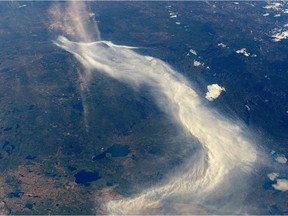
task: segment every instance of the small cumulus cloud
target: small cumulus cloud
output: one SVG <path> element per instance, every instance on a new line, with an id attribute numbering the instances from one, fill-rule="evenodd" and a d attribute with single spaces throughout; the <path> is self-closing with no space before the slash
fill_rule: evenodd
<path id="1" fill-rule="evenodd" d="M 169 11 L 169 14 L 170 18 L 177 18 L 177 14 L 175 12 Z"/>
<path id="2" fill-rule="evenodd" d="M 284 179 L 277 179 L 277 180 L 276 184 L 274 184 L 272 185 L 274 189 L 281 191 L 288 191 L 288 180 Z"/>
<path id="3" fill-rule="evenodd" d="M 208 92 L 206 94 L 205 98 L 210 101 L 212 101 L 220 96 L 220 95 L 222 91 L 226 91 L 224 87 L 222 87 L 217 84 L 211 84 L 213 85 L 209 85 L 207 86 Z"/>
<path id="4" fill-rule="evenodd" d="M 194 59 L 193 66 L 198 67 L 202 65 L 203 64 L 199 61 L 195 60 Z"/>
<path id="5" fill-rule="evenodd" d="M 242 49 L 236 51 L 236 53 L 240 54 L 241 53 L 245 55 L 247 57 L 251 56 L 249 55 L 251 54 L 247 52 L 246 48 L 242 48 Z"/>
<path id="6" fill-rule="evenodd" d="M 281 3 L 277 2 L 274 3 L 270 4 L 269 4 L 264 7 L 265 9 L 280 10 L 281 9 L 283 5 Z"/>
<path id="7" fill-rule="evenodd" d="M 285 31 L 281 32 L 280 32 L 273 35 L 271 36 L 273 37 L 275 42 L 278 42 L 284 39 L 287 39 L 288 37 L 288 30 Z"/>
<path id="8" fill-rule="evenodd" d="M 222 43 L 218 43 L 217 46 L 224 48 L 228 47 L 227 46 L 227 45 L 221 42 Z"/>
<path id="9" fill-rule="evenodd" d="M 20 5 L 19 8 L 23 8 L 27 6 L 26 4 L 22 4 L 24 5 Z"/>
<path id="10" fill-rule="evenodd" d="M 249 111 L 252 109 L 247 105 L 244 106 L 248 109 L 246 110 Z"/>
<path id="11" fill-rule="evenodd" d="M 197 55 L 197 52 L 195 50 L 191 49 L 188 51 L 194 55 Z"/>
<path id="12" fill-rule="evenodd" d="M 287 161 L 287 157 L 286 159 L 285 155 L 278 155 L 275 159 L 278 163 L 285 164 Z"/>
<path id="13" fill-rule="evenodd" d="M 270 173 L 267 175 L 268 177 L 271 181 L 275 181 L 279 176 L 279 173 L 273 172 L 274 173 Z"/>

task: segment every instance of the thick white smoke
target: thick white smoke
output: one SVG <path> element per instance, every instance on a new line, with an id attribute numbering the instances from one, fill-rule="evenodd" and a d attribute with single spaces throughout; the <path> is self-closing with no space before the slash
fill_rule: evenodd
<path id="1" fill-rule="evenodd" d="M 55 44 L 73 54 L 85 67 L 89 71 L 102 72 L 115 79 L 125 83 L 136 89 L 142 86 L 149 86 L 156 103 L 185 130 L 189 131 L 194 137 L 198 139 L 202 146 L 196 158 L 191 158 L 179 173 L 171 177 L 161 185 L 145 189 L 139 195 L 119 200 L 112 200 L 104 205 L 108 214 L 165 214 L 169 213 L 178 214 L 184 213 L 199 214 L 202 205 L 212 209 L 212 213 L 221 213 L 232 214 L 238 212 L 241 199 L 236 199 L 234 195 L 244 189 L 246 183 L 237 184 L 248 175 L 257 159 L 257 153 L 255 147 L 243 133 L 241 126 L 227 120 L 218 113 L 204 106 L 199 97 L 185 78 L 174 70 L 167 64 L 158 59 L 138 54 L 130 47 L 116 45 L 107 41 L 99 41 L 91 43 L 83 42 L 72 42 L 62 36 L 57 39 Z M 226 204 L 215 204 L 217 200 L 226 199 Z M 229 205 L 226 209 L 224 211 L 224 205 Z M 233 207 L 227 203 L 231 201 Z M 213 211 L 222 207 L 219 211 Z"/>

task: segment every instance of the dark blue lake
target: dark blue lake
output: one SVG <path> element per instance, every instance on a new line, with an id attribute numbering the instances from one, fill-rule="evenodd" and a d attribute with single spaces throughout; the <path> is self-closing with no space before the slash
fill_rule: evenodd
<path id="1" fill-rule="evenodd" d="M 76 178 L 75 181 L 77 184 L 83 184 L 85 185 L 97 180 L 101 178 L 101 177 L 98 172 L 94 171 L 96 172 L 85 171 L 87 170 L 82 170 L 80 171 L 73 176 Z"/>

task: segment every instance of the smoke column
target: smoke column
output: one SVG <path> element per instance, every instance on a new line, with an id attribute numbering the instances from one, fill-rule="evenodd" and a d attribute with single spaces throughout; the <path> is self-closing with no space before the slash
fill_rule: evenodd
<path id="1" fill-rule="evenodd" d="M 151 96 L 155 99 L 155 103 L 172 118 L 179 123 L 180 127 L 193 135 L 202 144 L 196 157 L 189 159 L 183 168 L 160 185 L 144 189 L 140 194 L 119 200 L 112 200 L 104 204 L 107 214 L 179 214 L 183 213 L 198 214 L 205 208 L 205 212 L 216 214 L 224 213 L 229 214 L 241 213 L 241 199 L 236 194 L 246 190 L 243 182 L 247 180 L 257 160 L 257 152 L 255 146 L 244 133 L 242 126 L 226 119 L 217 112 L 205 107 L 187 79 L 177 72 L 166 63 L 156 58 L 140 55 L 132 47 L 116 45 L 108 41 L 100 41 L 92 42 L 80 18 L 74 24 L 79 39 L 83 38 L 82 42 L 73 42 L 62 35 L 53 43 L 74 55 L 83 65 L 89 73 L 103 73 L 130 86 L 135 90 L 143 86 L 148 86 L 151 91 Z M 76 3 L 71 3 L 73 9 L 77 11 Z M 188 203 L 189 208 L 183 204 Z M 224 204 L 217 201 L 222 200 Z"/>
<path id="2" fill-rule="evenodd" d="M 91 12 L 88 6 L 85 2 L 77 1 L 69 1 L 67 2 L 57 2 L 52 5 L 48 11 L 51 16 L 48 28 L 51 30 L 55 30 L 60 32 L 70 38 L 76 41 L 89 42 L 102 39 L 99 31 L 98 26 L 95 20 L 95 13 Z M 86 97 L 89 90 L 89 86 L 91 78 L 91 71 L 87 69 L 84 71 L 77 71 L 80 84 L 80 89 L 81 97 L 84 113 L 84 121 L 87 132 L 89 129 L 88 119 L 89 117 L 89 108 L 86 102 Z"/>

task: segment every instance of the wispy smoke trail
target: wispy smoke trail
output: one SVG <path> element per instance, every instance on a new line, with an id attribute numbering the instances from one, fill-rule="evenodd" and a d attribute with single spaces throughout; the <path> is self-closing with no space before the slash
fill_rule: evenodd
<path id="1" fill-rule="evenodd" d="M 49 10 L 51 17 L 49 29 L 59 31 L 64 35 L 74 40 L 74 41 L 89 42 L 95 41 L 101 39 L 101 35 L 96 22 L 95 17 L 95 13 L 90 11 L 87 4 L 83 1 L 67 1 L 69 2 L 54 3 Z M 89 93 L 89 86 L 91 78 L 91 72 L 88 68 L 82 72 L 78 71 L 78 75 L 80 83 L 80 91 L 83 108 L 84 116 L 84 121 L 87 132 L 89 127 L 88 121 L 89 108 L 86 102 L 87 93 Z"/>
<path id="2" fill-rule="evenodd" d="M 239 209 L 240 201 L 231 195 L 245 188 L 239 184 L 232 184 L 245 178 L 252 169 L 257 158 L 257 153 L 255 147 L 243 133 L 242 127 L 227 120 L 216 112 L 205 107 L 197 94 L 186 79 L 161 60 L 138 54 L 129 47 L 116 45 L 111 42 L 101 41 L 92 43 L 72 42 L 64 37 L 59 37 L 55 44 L 71 53 L 90 71 L 96 71 L 104 73 L 137 89 L 142 86 L 148 86 L 159 107 L 178 122 L 183 129 L 189 131 L 194 137 L 198 139 L 202 146 L 196 158 L 192 158 L 178 174 L 172 177 L 161 185 L 146 189 L 139 195 L 119 200 L 112 200 L 104 205 L 108 214 L 118 214 L 173 213 L 178 214 L 183 213 L 184 206 L 178 205 L 185 202 L 197 204 L 194 208 L 189 207 L 189 213 L 198 213 L 199 206 L 205 205 L 215 209 L 225 205 L 215 204 L 215 200 L 220 199 L 230 200 L 232 206 L 227 207 L 228 214 L 236 213 Z M 224 210 L 220 209 L 218 213 Z"/>
<path id="3" fill-rule="evenodd" d="M 67 1 L 69 2 L 54 3 L 50 9 L 48 10 L 51 15 L 51 19 L 49 27 L 51 29 L 61 31 L 65 35 L 70 38 L 77 41 L 88 42 L 96 41 L 101 39 L 100 32 L 97 24 L 95 20 L 95 13 L 89 11 L 88 5 L 83 1 Z"/>

